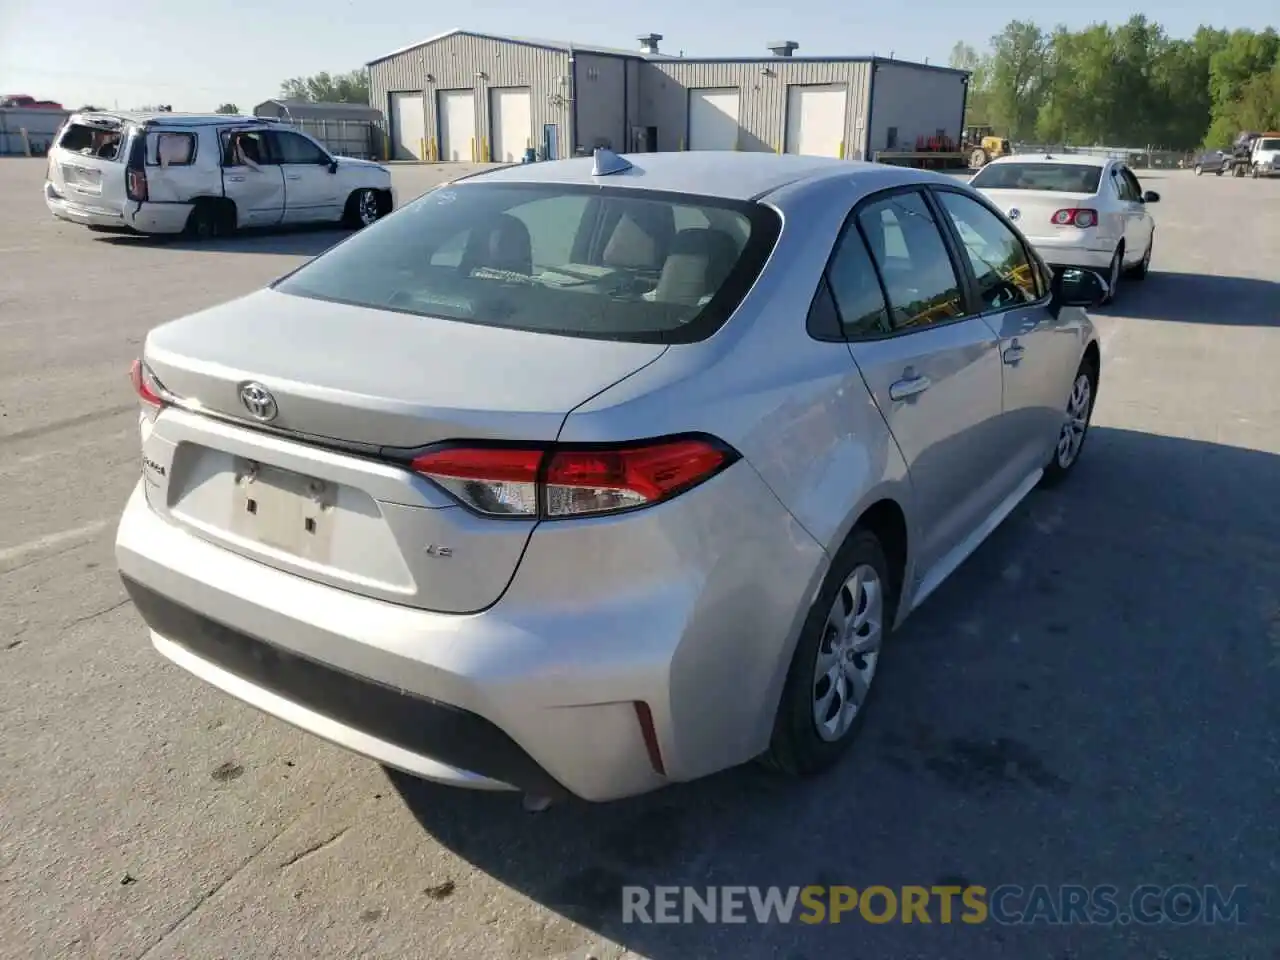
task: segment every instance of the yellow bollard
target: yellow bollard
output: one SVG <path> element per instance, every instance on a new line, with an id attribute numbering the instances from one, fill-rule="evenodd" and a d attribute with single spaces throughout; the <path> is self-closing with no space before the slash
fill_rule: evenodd
<path id="1" fill-rule="evenodd" d="M 429 159 L 434 162 L 439 160 L 438 144 L 436 138 L 432 137 L 430 140 L 429 153 Z"/>
<path id="2" fill-rule="evenodd" d="M 482 154 L 481 152 L 482 162 L 492 162 L 492 157 L 490 153 L 489 143 L 487 137 L 482 138 Z"/>
<path id="3" fill-rule="evenodd" d="M 419 159 L 424 160 L 428 159 L 428 157 L 425 138 L 420 138 L 420 146 Z"/>
<path id="4" fill-rule="evenodd" d="M 470 147 L 471 161 L 474 162 L 476 161 L 476 141 L 474 137 L 470 141 Z"/>
<path id="5" fill-rule="evenodd" d="M 839 142 L 838 155 L 838 159 L 845 159 L 845 145 L 844 141 Z"/>

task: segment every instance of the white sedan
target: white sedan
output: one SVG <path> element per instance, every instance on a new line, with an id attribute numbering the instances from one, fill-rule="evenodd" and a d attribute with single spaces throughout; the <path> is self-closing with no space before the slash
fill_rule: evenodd
<path id="1" fill-rule="evenodd" d="M 1134 173 L 1121 161 L 1082 155 L 1017 155 L 993 160 L 971 179 L 969 184 L 982 192 L 1015 223 L 1045 261 L 1055 269 L 1086 268 L 1104 273 L 1113 298 L 1122 275 L 1142 280 L 1148 271 L 1154 243 L 1154 222 L 1148 206 L 1161 198 L 1153 191 L 1143 191 Z"/>

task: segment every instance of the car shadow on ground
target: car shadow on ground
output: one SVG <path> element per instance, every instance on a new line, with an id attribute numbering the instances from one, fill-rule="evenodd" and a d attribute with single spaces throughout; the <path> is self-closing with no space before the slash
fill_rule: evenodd
<path id="1" fill-rule="evenodd" d="M 99 237 L 97 242 L 119 246 L 164 247 L 178 250 L 217 253 L 268 254 L 295 256 L 318 256 L 351 235 L 351 231 L 327 225 L 305 226 L 267 230 L 242 230 L 232 236 L 200 241 L 186 236 L 167 236 L 116 234 Z"/>
<path id="2" fill-rule="evenodd" d="M 1122 281 L 1115 303 L 1092 311 L 1103 316 L 1125 316 L 1151 320 L 1236 326 L 1280 327 L 1280 282 L 1252 278 L 1158 271 L 1153 270 L 1144 282 Z"/>
<path id="3" fill-rule="evenodd" d="M 569 803 L 526 814 L 513 795 L 460 792 L 392 773 L 392 781 L 424 831 L 465 860 L 549 908 L 654 960 L 839 956 L 947 958 L 1205 955 L 1268 955 L 1277 938 L 1276 916 L 1247 915 L 1248 925 L 1161 925 L 1131 928 L 1075 925 L 942 924 L 935 901 L 932 924 L 870 923 L 854 914 L 839 925 L 622 923 L 623 885 L 900 885 L 1112 884 L 1126 891 L 1140 884 L 1246 884 L 1256 893 L 1274 875 L 1275 825 L 1261 811 L 1274 808 L 1280 665 L 1280 455 L 1122 430 L 1094 428 L 1076 474 L 1063 488 L 1035 492 L 910 621 L 887 655 L 865 730 L 839 768 L 819 778 L 791 783 L 751 766 L 612 805 Z"/>

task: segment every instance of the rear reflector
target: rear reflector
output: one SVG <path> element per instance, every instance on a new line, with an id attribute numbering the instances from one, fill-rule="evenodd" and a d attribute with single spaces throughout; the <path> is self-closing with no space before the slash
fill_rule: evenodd
<path id="1" fill-rule="evenodd" d="M 412 469 L 435 482 L 472 510 L 490 516 L 563 518 L 613 513 L 644 507 L 669 499 L 711 478 L 738 459 L 738 454 L 722 442 L 706 436 L 685 436 L 622 445 L 581 447 L 552 446 L 544 447 L 455 444 L 422 453 L 411 462 Z"/>

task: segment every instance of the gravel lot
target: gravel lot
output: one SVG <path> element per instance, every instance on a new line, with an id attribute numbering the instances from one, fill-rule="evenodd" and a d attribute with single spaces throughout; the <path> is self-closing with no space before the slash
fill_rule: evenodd
<path id="1" fill-rule="evenodd" d="M 244 237 L 203 247 L 105 237 L 52 220 L 41 203 L 42 161 L 0 160 L 0 695 L 0 958 L 245 958 L 713 958 L 1192 958 L 1275 960 L 1280 949 L 1280 183 L 1161 174 L 1143 180 L 1163 193 L 1152 276 L 1100 314 L 1105 370 L 1093 437 L 1075 479 L 1059 491 L 1035 494 L 912 620 L 887 660 L 864 736 L 842 768 L 821 780 L 789 786 L 751 768 L 611 806 L 566 805 L 530 816 L 515 799 L 389 781 L 379 768 L 256 713 L 193 680 L 155 655 L 113 571 L 113 525 L 138 472 L 134 400 L 125 371 L 150 326 L 254 289 L 340 238 L 334 231 Z M 837 926 L 622 926 L 621 884 L 933 884 L 946 881 L 984 884 L 1249 885 L 1246 926 L 871 925 L 855 918 Z M 405 166 L 395 172 L 402 199 L 428 187 L 437 169 Z"/>

